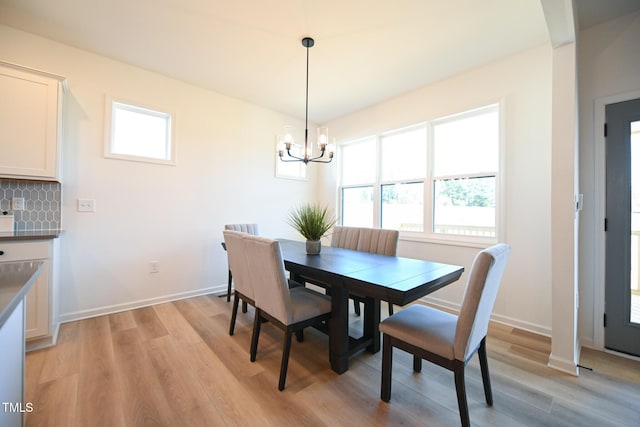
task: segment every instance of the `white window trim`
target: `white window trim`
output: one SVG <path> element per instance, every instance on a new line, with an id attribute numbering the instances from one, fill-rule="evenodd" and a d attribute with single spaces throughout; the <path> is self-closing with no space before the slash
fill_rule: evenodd
<path id="1" fill-rule="evenodd" d="M 381 207 L 380 194 L 382 185 L 398 182 L 409 182 L 424 181 L 424 232 L 400 231 L 400 240 L 454 246 L 481 248 L 506 240 L 506 202 L 506 157 L 506 101 L 504 97 L 494 102 L 489 102 L 481 106 L 457 113 L 420 123 L 371 136 L 360 138 L 340 144 L 340 148 L 372 138 L 376 140 L 377 159 L 378 163 L 376 169 L 376 182 L 353 185 L 341 185 L 341 176 L 338 177 L 337 197 L 338 213 L 342 208 L 342 188 L 348 188 L 366 186 L 373 186 L 373 211 L 374 224 L 381 224 Z M 433 223 L 433 185 L 435 181 L 433 163 L 433 124 L 444 121 L 476 114 L 493 106 L 497 106 L 499 118 L 499 152 L 498 169 L 495 173 L 496 179 L 496 232 L 494 237 L 473 236 L 433 233 L 430 229 Z M 379 176 L 381 163 L 380 155 L 381 147 L 380 141 L 382 136 L 393 134 L 420 126 L 427 126 L 428 143 L 427 148 L 427 176 L 414 179 L 405 179 L 397 181 L 381 181 Z M 478 176 L 478 172 L 467 176 Z M 493 171 L 484 175 L 494 175 Z M 342 165 L 337 169 L 341 171 Z"/>
<path id="2" fill-rule="evenodd" d="M 175 114 L 167 109 L 162 107 L 154 106 L 144 103 L 123 98 L 105 95 L 105 123 L 104 158 L 159 164 L 173 166 L 177 165 L 176 164 Z M 169 129 L 166 136 L 169 140 L 169 159 L 160 159 L 151 157 L 114 153 L 112 150 L 113 139 L 112 141 L 113 129 L 115 123 L 113 119 L 114 110 L 113 107 L 114 103 L 122 104 L 135 111 L 144 111 L 156 116 L 169 118 Z"/>

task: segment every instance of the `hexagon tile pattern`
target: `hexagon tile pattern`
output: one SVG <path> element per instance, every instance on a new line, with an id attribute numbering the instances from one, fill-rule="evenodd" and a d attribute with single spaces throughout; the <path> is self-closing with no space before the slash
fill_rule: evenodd
<path id="1" fill-rule="evenodd" d="M 60 229 L 61 225 L 61 184 L 56 182 L 45 182 L 25 181 L 6 179 L 0 179 L 0 211 L 8 211 L 15 216 L 15 231 L 30 230 L 53 230 Z M 11 200 L 15 197 L 20 197 L 24 198 L 25 204 L 25 209 L 21 211 L 11 210 Z"/>

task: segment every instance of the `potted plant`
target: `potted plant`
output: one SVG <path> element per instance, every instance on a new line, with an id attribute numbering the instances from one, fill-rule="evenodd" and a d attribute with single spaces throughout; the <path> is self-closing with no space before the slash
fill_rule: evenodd
<path id="1" fill-rule="evenodd" d="M 336 222 L 335 218 L 329 214 L 328 209 L 317 204 L 307 203 L 292 210 L 289 215 L 289 224 L 298 231 L 301 235 L 307 239 L 306 246 L 307 253 L 314 255 L 320 253 L 321 245 L 320 239 L 327 233 Z"/>

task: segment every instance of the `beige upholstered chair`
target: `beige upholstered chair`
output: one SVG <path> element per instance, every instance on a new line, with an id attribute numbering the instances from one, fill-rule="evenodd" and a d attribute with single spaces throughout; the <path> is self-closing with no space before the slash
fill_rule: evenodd
<path id="1" fill-rule="evenodd" d="M 395 256 L 397 252 L 397 247 L 399 236 L 399 231 L 397 230 L 366 228 L 361 228 L 359 237 L 357 250 L 360 251 L 384 255 Z"/>
<path id="2" fill-rule="evenodd" d="M 258 224 L 226 224 L 224 227 L 225 230 L 229 230 L 242 232 L 247 233 L 253 235 L 258 235 Z M 228 273 L 228 281 L 227 302 L 229 302 L 231 297 L 232 291 L 232 270 L 229 266 Z M 243 312 L 246 312 L 246 303 L 243 303 Z M 226 250 L 226 245 L 224 241 L 221 246 Z"/>
<path id="3" fill-rule="evenodd" d="M 358 227 L 352 227 L 334 226 L 332 234 L 331 246 L 378 254 L 394 256 L 396 255 L 399 236 L 399 230 L 394 230 Z M 356 296 L 352 296 L 354 303 L 354 310 L 356 315 L 360 315 L 360 299 Z M 393 305 L 389 302 L 389 315 L 393 314 Z"/>
<path id="4" fill-rule="evenodd" d="M 244 252 L 243 241 L 243 237 L 247 234 L 239 231 L 225 230 L 223 232 L 226 247 L 229 266 L 230 271 L 234 271 L 234 299 L 229 330 L 230 335 L 234 334 L 237 314 L 240 298 L 244 304 L 248 303 L 255 307 L 253 287 L 246 258 Z"/>
<path id="5" fill-rule="evenodd" d="M 380 330 L 383 334 L 381 400 L 389 402 L 391 393 L 392 351 L 394 346 L 414 355 L 413 368 L 415 372 L 420 372 L 422 358 L 453 371 L 454 375 L 461 421 L 463 426 L 470 426 L 464 379 L 464 367 L 476 351 L 479 357 L 486 402 L 490 407 L 493 403 L 486 352 L 486 338 L 489 320 L 510 250 L 507 244 L 499 244 L 483 250 L 476 256 L 470 272 L 459 315 L 455 315 L 422 305 L 413 305 L 386 319 L 380 325 Z"/>
<path id="6" fill-rule="evenodd" d="M 302 286 L 289 289 L 279 242 L 262 237 L 245 235 L 243 242 L 253 284 L 256 312 L 251 347 L 251 361 L 255 362 L 261 325 L 265 319 L 270 321 L 273 325 L 283 330 L 285 334 L 278 389 L 283 390 L 285 385 L 292 334 L 316 323 L 329 319 L 331 315 L 331 298 Z"/>
<path id="7" fill-rule="evenodd" d="M 229 230 L 238 231 L 246 233 L 253 235 L 258 235 L 258 225 L 256 224 L 226 224 L 224 229 Z"/>
<path id="8" fill-rule="evenodd" d="M 331 246 L 333 247 L 344 248 L 353 250 L 357 250 L 358 246 L 358 241 L 360 234 L 360 227 L 347 227 L 335 225 L 332 230 L 331 239 Z"/>

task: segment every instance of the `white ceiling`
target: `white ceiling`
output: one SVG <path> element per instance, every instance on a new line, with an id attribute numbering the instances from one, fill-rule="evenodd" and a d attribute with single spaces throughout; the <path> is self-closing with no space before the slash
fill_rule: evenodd
<path id="1" fill-rule="evenodd" d="M 580 29 L 586 29 L 602 22 L 635 12 L 640 10 L 640 0 L 574 0 L 577 5 L 577 11 L 579 26 Z"/>
<path id="2" fill-rule="evenodd" d="M 0 23 L 71 45 L 299 117 L 304 117 L 306 51 L 300 41 L 303 36 L 312 36 L 316 43 L 310 51 L 309 119 L 318 123 L 352 112 L 413 89 L 505 56 L 548 42 L 549 38 L 540 0 L 311 0 L 0 0 Z M 606 6 L 616 2 L 640 4 L 640 0 L 606 0 Z M 598 0 L 578 0 L 597 5 Z"/>

